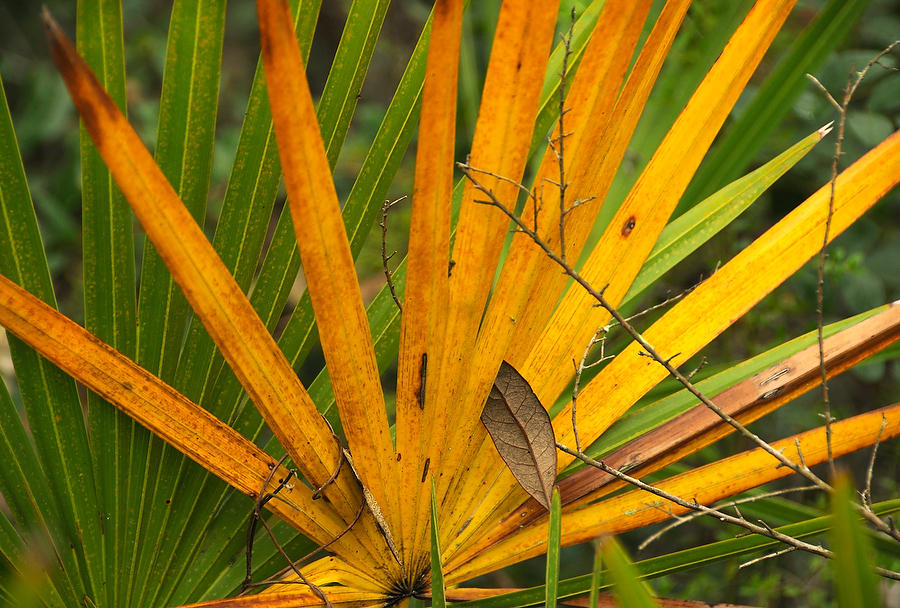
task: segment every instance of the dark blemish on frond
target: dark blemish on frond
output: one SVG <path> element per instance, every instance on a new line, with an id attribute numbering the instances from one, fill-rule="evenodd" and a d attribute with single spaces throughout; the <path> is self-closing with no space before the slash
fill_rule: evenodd
<path id="1" fill-rule="evenodd" d="M 128 391 L 132 391 L 133 389 L 133 385 L 127 381 L 123 381 L 122 384 L 122 388 Z"/>
<path id="2" fill-rule="evenodd" d="M 425 403 L 426 389 L 427 363 L 427 353 L 422 353 L 419 371 L 420 385 L 417 394 L 417 398 L 420 409 L 424 410 Z"/>
<path id="3" fill-rule="evenodd" d="M 450 259 L 448 266 L 448 277 L 452 276 L 452 271 L 454 267 L 456 264 L 455 260 Z"/>
<path id="4" fill-rule="evenodd" d="M 396 461 L 399 462 L 401 460 L 402 456 L 402 454 L 401 453 L 397 453 L 396 457 Z"/>
<path id="5" fill-rule="evenodd" d="M 634 228 L 636 224 L 636 220 L 634 214 L 627 219 L 622 228 L 621 232 L 622 236 L 626 237 L 630 235 Z"/>
<path id="6" fill-rule="evenodd" d="M 430 458 L 426 458 L 426 460 L 424 466 L 422 475 L 421 482 L 424 483 L 426 479 L 428 470 L 430 465 Z"/>

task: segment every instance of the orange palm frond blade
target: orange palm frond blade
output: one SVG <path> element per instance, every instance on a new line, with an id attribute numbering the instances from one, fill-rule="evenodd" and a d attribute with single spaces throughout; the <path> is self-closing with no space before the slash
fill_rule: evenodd
<path id="1" fill-rule="evenodd" d="M 136 134 L 58 26 L 47 13 L 45 20 L 52 53 L 72 97 L 97 148 L 142 225 L 189 302 L 253 401 L 304 477 L 316 488 L 328 482 L 339 464 L 341 456 L 332 432 L 253 308 Z M 346 467 L 341 467 L 341 475 L 325 491 L 344 522 L 353 522 L 362 499 L 358 484 Z M 384 546 L 380 541 L 370 547 L 376 556 Z"/>
<path id="2" fill-rule="evenodd" d="M 565 223 L 567 249 L 576 256 L 586 240 L 596 212 L 618 166 L 663 61 L 690 1 L 668 2 L 653 29 L 620 95 L 621 83 L 649 9 L 649 3 L 618 1 L 605 4 L 566 100 L 568 124 L 577 123 L 576 128 L 566 127 L 571 170 L 567 170 L 567 206 L 579 199 L 598 197 L 572 210 Z M 522 365 L 533 342 L 551 313 L 567 280 L 556 265 L 527 235 L 516 233 L 489 305 L 474 354 L 472 379 L 464 398 L 474 404 L 483 403 L 503 354 L 514 365 Z M 515 483 L 507 473 L 501 483 L 495 483 L 505 468 L 483 429 L 476 428 L 469 444 L 477 451 L 470 468 L 460 469 L 454 483 L 466 483 L 452 494 L 460 499 L 452 519 L 457 530 L 470 516 L 472 520 L 453 544 L 463 545 Z M 560 207 L 553 195 L 539 209 L 538 231 L 551 247 L 558 248 Z M 559 183 L 559 166 L 553 150 L 548 148 L 535 180 L 547 192 L 556 189 L 548 179 Z M 532 208 L 526 204 L 524 221 L 531 226 Z M 470 506 L 475 498 L 483 505 L 473 516 Z"/>
<path id="3" fill-rule="evenodd" d="M 584 278 L 598 289 L 605 288 L 604 295 L 611 304 L 618 305 L 636 276 L 696 169 L 750 77 L 793 6 L 795 0 L 759 0 L 744 19 L 671 128 L 592 252 L 581 273 Z M 552 403 L 573 375 L 571 360 L 578 359 L 593 335 L 610 318 L 605 309 L 592 306 L 596 303 L 582 288 L 570 288 L 537 341 L 520 371 L 525 377 L 536 379 L 534 389 L 544 403 Z"/>
<path id="4" fill-rule="evenodd" d="M 453 249 L 453 268 L 449 280 L 449 300 L 444 334 L 436 344 L 437 356 L 430 362 L 426 406 L 445 408 L 452 402 L 456 406 L 430 430 L 427 456 L 435 476 L 438 500 L 443 503 L 449 477 L 441 472 L 456 470 L 461 462 L 470 460 L 465 444 L 454 437 L 467 437 L 479 423 L 478 413 L 470 404 L 456 403 L 456 395 L 464 391 L 469 371 L 469 361 L 509 222 L 499 211 L 473 202 L 482 195 L 467 182 L 464 189 Z M 559 1 L 505 0 L 501 7 L 484 86 L 470 159 L 472 166 L 514 179 L 520 179 L 524 169 L 553 35 Z M 515 201 L 519 190 L 513 185 L 491 177 L 485 181 L 504 200 Z M 417 547 L 427 547 L 428 509 L 421 509 L 416 521 Z M 417 503 L 427 505 L 430 489 L 419 483 Z"/>
<path id="5" fill-rule="evenodd" d="M 235 431 L 144 369 L 5 277 L 0 276 L 0 324 L 87 387 L 117 407 L 196 462 L 246 495 L 254 497 L 267 489 L 271 492 L 289 473 L 282 466 L 265 486 L 276 461 Z M 267 506 L 311 539 L 324 544 L 337 536 L 346 525 L 323 501 L 312 501 L 312 491 L 300 482 L 279 491 L 280 500 L 268 501 Z M 333 545 L 335 552 L 349 557 L 361 550 L 353 536 L 346 535 Z"/>
<path id="6" fill-rule="evenodd" d="M 435 426 L 435 418 L 449 412 L 447 407 L 425 407 L 429 358 L 436 362 L 440 353 L 433 348 L 442 338 L 447 306 L 450 235 L 450 217 L 456 120 L 457 82 L 463 5 L 461 0 L 439 0 L 434 6 L 434 18 L 427 62 L 417 148 L 413 199 L 406 285 L 404 299 L 398 364 L 396 413 L 397 445 L 396 449 L 402 483 L 401 512 L 404 522 L 416 522 L 418 510 L 428 513 L 419 502 L 420 494 L 412 490 L 414 484 L 424 484 L 422 451 L 428 431 Z M 428 556 L 423 550 L 419 555 L 413 555 L 416 527 L 410 523 L 401 529 L 400 552 L 414 572 L 427 566 Z"/>
<path id="7" fill-rule="evenodd" d="M 308 86 L 301 54 L 294 33 L 287 3 L 279 0 L 259 0 L 258 10 L 264 67 L 277 142 L 305 277 L 319 328 L 319 334 L 343 428 L 360 478 L 376 500 L 391 524 L 397 524 L 396 472 L 394 453 L 369 326 L 337 197 Z"/>

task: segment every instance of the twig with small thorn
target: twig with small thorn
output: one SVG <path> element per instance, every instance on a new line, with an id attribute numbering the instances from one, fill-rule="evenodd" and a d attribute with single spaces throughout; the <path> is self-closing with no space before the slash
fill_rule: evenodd
<path id="1" fill-rule="evenodd" d="M 386 254 L 387 222 L 387 217 L 389 209 L 406 198 L 406 195 L 393 201 L 385 200 L 382 209 L 382 216 L 379 224 L 381 228 L 381 254 L 384 274 L 392 297 L 399 310 L 402 312 L 402 305 L 397 295 L 395 287 L 392 278 L 392 272 L 389 267 L 388 262 L 398 251 L 394 251 L 389 255 Z"/>
<path id="2" fill-rule="evenodd" d="M 882 422 L 880 426 L 878 436 L 872 450 L 866 472 L 866 479 L 864 489 L 861 494 L 861 503 L 867 510 L 872 511 L 871 502 L 871 485 L 874 467 L 876 460 L 877 452 L 882 438 L 883 432 L 887 425 L 887 417 L 882 413 Z"/>
<path id="3" fill-rule="evenodd" d="M 876 64 L 896 72 L 896 68 L 889 68 L 880 64 L 880 59 L 888 54 L 900 44 L 899 40 L 894 42 L 870 60 L 866 66 L 854 76 L 852 72 L 847 81 L 841 103 L 839 103 L 815 77 L 809 74 L 807 76 L 825 95 L 828 100 L 837 110 L 839 114 L 838 130 L 832 162 L 828 206 L 823 242 L 818 259 L 816 298 L 817 336 L 819 347 L 821 380 L 826 438 L 827 457 L 832 478 L 836 474 L 832 449 L 832 432 L 831 425 L 834 420 L 831 413 L 827 374 L 824 362 L 824 272 L 833 215 L 836 184 L 847 119 L 847 112 L 852 96 L 869 70 Z"/>

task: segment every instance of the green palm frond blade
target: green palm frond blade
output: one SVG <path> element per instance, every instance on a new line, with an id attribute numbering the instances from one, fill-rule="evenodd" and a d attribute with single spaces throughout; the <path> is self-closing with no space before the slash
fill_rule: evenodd
<path id="1" fill-rule="evenodd" d="M 214 243 L 243 286 L 248 286 L 257 262 L 280 176 L 280 171 L 261 70 L 258 69 L 251 99 L 249 111 L 220 223 Z M 364 77 L 386 8 L 385 4 L 360 3 L 351 13 L 336 57 L 334 70 L 318 107 L 320 126 L 328 144 L 329 157 L 336 160 L 358 98 L 353 85 Z M 421 77 L 413 70 L 411 79 L 404 78 L 415 93 L 411 99 L 409 90 L 398 91 L 399 102 L 390 109 L 370 155 L 369 166 L 378 186 L 362 181 L 356 197 L 352 193 L 344 207 L 344 220 L 352 239 L 353 254 L 357 254 L 380 205 L 380 192 L 385 191 L 408 144 L 417 113 Z M 282 212 L 250 299 L 266 323 L 272 328 L 277 320 L 299 267 L 295 237 L 288 213 Z M 215 365 L 204 374 L 201 403 L 223 419 L 233 420 L 242 392 L 233 375 L 223 367 L 221 358 L 216 356 Z M 190 492 L 202 494 L 202 507 L 192 510 L 203 513 L 202 521 L 193 521 L 177 539 L 191 539 L 187 545 L 197 551 L 199 535 L 211 525 L 224 525 L 229 532 L 234 529 L 233 523 L 217 521 L 213 523 L 209 514 L 217 511 L 224 497 L 222 490 L 208 491 L 191 487 Z M 304 5 L 297 26 L 302 48 L 308 49 L 318 9 Z M 203 332 L 193 323 L 182 360 L 210 360 L 211 347 L 192 348 L 194 335 Z M 300 327 L 306 327 L 306 335 L 314 338 L 311 310 L 305 296 L 295 314 Z M 261 173 L 248 175 L 245 169 L 249 164 L 241 155 L 244 140 L 262 163 Z M 262 429 L 258 415 L 250 410 L 244 410 L 250 420 L 237 425 L 252 438 Z M 264 212 L 251 215 L 243 211 L 241 192 L 249 194 Z M 357 58 L 349 63 L 339 58 L 349 56 Z M 385 146 L 391 163 L 384 164 Z M 239 259 L 227 252 L 241 252 Z M 263 187 L 255 181 L 264 178 Z M 252 149 L 248 143 L 258 142 Z"/>
<path id="2" fill-rule="evenodd" d="M 136 329 L 135 258 L 131 210 L 115 183 L 82 122 L 80 133 L 82 190 L 82 234 L 85 328 L 124 354 L 134 358 L 137 340 Z M 149 433 L 126 415 L 96 395 L 88 394 L 88 430 L 93 439 L 91 448 L 98 496 L 102 506 L 106 549 L 106 579 L 118 583 L 107 586 L 108 602 L 112 605 L 124 604 L 135 575 L 135 552 L 144 470 Z M 77 3 L 76 42 L 78 49 L 121 111 L 126 112 L 124 47 L 121 8 L 119 0 L 96 0 Z"/>
<path id="3" fill-rule="evenodd" d="M 58 529 L 53 533 L 72 540 L 74 551 L 64 566 L 78 594 L 101 598 L 104 553 L 92 463 L 80 400 L 73 380 L 10 334 L 9 347 L 27 422 L 35 450 L 52 499 L 51 507 L 59 516 Z M 55 307 L 56 302 L 46 258 L 4 90 L 0 81 L 0 185 L 0 260 L 0 273 Z"/>
<path id="4" fill-rule="evenodd" d="M 225 7 L 223 3 L 205 0 L 178 0 L 173 6 L 170 20 L 158 124 L 155 159 L 197 223 L 203 225 L 207 206 L 218 103 L 224 30 Z M 178 500 L 177 481 L 185 466 L 183 456 L 157 438 L 153 439 L 138 447 L 135 455 L 139 468 L 135 472 L 145 483 L 138 489 L 134 500 L 140 501 L 139 539 L 135 549 L 129 601 L 148 606 L 157 593 L 173 582 L 158 575 L 176 554 L 177 544 L 163 540 L 170 529 L 171 519 L 184 511 L 191 500 Z M 139 340 L 138 361 L 193 398 L 188 383 L 179 377 L 178 354 L 184 339 L 184 328 L 191 313 L 188 304 L 153 246 L 147 241 L 144 249 L 139 302 Z"/>
<path id="5" fill-rule="evenodd" d="M 69 549 L 64 526 L 55 507 L 54 500 L 46 479 L 37 460 L 18 411 L 4 383 L 0 381 L 0 460 L 6 464 L 0 468 L 0 494 L 3 498 L 8 513 L 0 517 L 0 554 L 10 566 L 6 577 L 0 576 L 0 588 L 15 589 L 26 597 L 38 598 L 50 605 L 58 606 L 73 605 L 83 593 L 78 565 Z"/>
<path id="6" fill-rule="evenodd" d="M 669 270 L 714 236 L 750 206 L 774 183 L 806 155 L 822 138 L 828 131 L 824 128 L 808 136 L 761 167 L 724 187 L 680 216 L 665 227 L 631 287 L 622 302 L 626 303 L 637 296 Z"/>

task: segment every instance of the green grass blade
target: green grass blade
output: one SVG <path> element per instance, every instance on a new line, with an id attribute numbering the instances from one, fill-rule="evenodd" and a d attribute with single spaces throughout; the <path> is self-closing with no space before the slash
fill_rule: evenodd
<path id="1" fill-rule="evenodd" d="M 644 581 L 640 580 L 640 574 L 628 558 L 624 550 L 614 538 L 609 538 L 602 541 L 602 550 L 604 562 L 608 565 L 608 569 L 613 583 L 614 592 L 620 605 L 632 608 L 654 608 L 658 606 Z"/>
<path id="2" fill-rule="evenodd" d="M 9 347 L 27 420 L 41 467 L 45 473 L 53 500 L 53 508 L 59 515 L 61 527 L 56 533 L 71 539 L 81 575 L 71 571 L 70 576 L 77 578 L 78 593 L 97 598 L 103 577 L 103 549 L 94 479 L 81 402 L 72 379 L 10 334 Z M 0 83 L 0 202 L 0 273 L 52 306 L 57 307 L 50 275 L 3 87 Z"/>
<path id="3" fill-rule="evenodd" d="M 127 356 L 135 357 L 136 333 L 135 259 L 131 210 L 111 176 L 82 122 L 80 132 L 82 191 L 82 233 L 85 328 Z M 89 394 L 87 402 L 89 431 L 92 438 L 93 467 L 104 525 L 106 580 L 115 582 L 106 586 L 108 605 L 120 605 L 124 603 L 133 573 L 133 549 L 136 545 L 137 514 L 142 486 L 143 458 L 132 453 L 131 446 L 146 445 L 149 434 L 126 415 L 96 395 Z M 121 8 L 119 0 L 83 0 L 77 4 L 76 40 L 78 51 L 87 62 L 121 111 L 126 112 L 124 49 Z"/>
<path id="4" fill-rule="evenodd" d="M 545 607 L 550 608 L 556 608 L 559 580 L 561 533 L 561 503 L 559 489 L 554 487 L 549 517 L 548 535 L 546 559 L 545 598 Z"/>
<path id="5" fill-rule="evenodd" d="M 833 527 L 831 533 L 834 556 L 832 561 L 838 606 L 842 608 L 875 608 L 882 605 L 879 597 L 877 579 L 872 561 L 872 548 L 865 530 L 851 503 L 853 492 L 850 481 L 846 475 L 842 475 L 837 480 L 832 498 Z"/>
<path id="6" fill-rule="evenodd" d="M 589 601 L 589 608 L 598 608 L 602 566 L 602 553 L 600 545 L 598 541 L 594 541 L 594 558 L 592 566 Z"/>
<path id="7" fill-rule="evenodd" d="M 843 39 L 869 4 L 871 0 L 830 0 L 792 45 L 789 53 L 784 56 L 728 131 L 706 158 L 682 198 L 684 205 L 691 204 L 738 177 L 753 159 L 755 153 L 779 127 L 780 123 L 790 111 L 799 95 L 810 86 L 804 74 L 815 72 Z"/>
<path id="8" fill-rule="evenodd" d="M 444 608 L 446 605 L 444 580 L 442 568 L 439 527 L 438 523 L 437 502 L 433 476 L 431 479 L 431 524 L 430 528 L 431 542 L 431 581 L 432 603 L 432 608 Z"/>
<path id="9" fill-rule="evenodd" d="M 715 235 L 748 208 L 769 187 L 808 153 L 822 138 L 821 132 L 816 131 L 758 169 L 731 183 L 692 208 L 666 226 L 624 299 L 623 304 L 637 296 L 669 270 Z"/>

